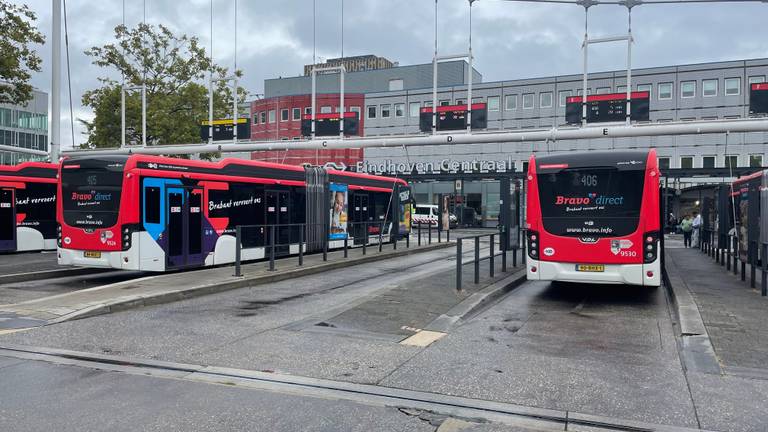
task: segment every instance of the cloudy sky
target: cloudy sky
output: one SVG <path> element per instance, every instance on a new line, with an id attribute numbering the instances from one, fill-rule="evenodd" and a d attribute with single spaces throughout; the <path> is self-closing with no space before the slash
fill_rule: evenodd
<path id="1" fill-rule="evenodd" d="M 319 59 L 339 56 L 341 52 L 341 8 L 343 0 L 69 0 L 67 4 L 74 111 L 74 118 L 90 118 L 92 113 L 80 105 L 80 97 L 83 92 L 98 86 L 97 78 L 115 73 L 93 66 L 83 51 L 92 46 L 105 44 L 112 40 L 114 27 L 124 21 L 129 27 L 141 22 L 145 7 L 147 23 L 165 25 L 177 31 L 198 37 L 204 46 L 210 47 L 210 8 L 213 1 L 213 55 L 217 63 L 231 67 L 236 50 L 238 68 L 244 71 L 243 86 L 252 94 L 262 93 L 264 78 L 300 75 L 304 64 L 312 62 L 314 50 Z M 522 3 L 499 0 L 478 0 L 473 7 L 473 45 L 476 67 L 488 81 L 581 72 L 580 44 L 583 37 L 584 9 L 574 5 Z M 768 5 L 757 3 L 723 2 L 714 4 L 644 5 L 633 10 L 633 66 L 647 67 L 767 56 L 765 18 L 768 14 Z M 434 0 L 345 0 L 344 5 L 344 55 L 376 54 L 404 64 L 431 63 L 434 46 Z M 439 44 L 441 53 L 466 52 L 469 18 L 468 0 L 439 0 Z M 604 36 L 626 32 L 627 15 L 625 7 L 602 5 L 590 8 L 590 36 Z M 626 62 L 625 46 L 601 45 L 590 51 L 590 71 L 622 69 Z M 51 31 L 51 0 L 24 0 L 38 15 L 38 26 L 49 42 Z M 66 63 L 62 60 L 62 145 L 66 148 L 72 145 L 66 81 Z M 33 85 L 50 92 L 50 43 L 39 48 L 44 60 L 43 71 L 33 77 Z M 234 1 L 237 5 L 237 47 L 234 46 Z M 75 122 L 75 143 L 84 141 L 81 127 Z M 316 38 L 313 38 L 313 2 L 316 6 Z"/>

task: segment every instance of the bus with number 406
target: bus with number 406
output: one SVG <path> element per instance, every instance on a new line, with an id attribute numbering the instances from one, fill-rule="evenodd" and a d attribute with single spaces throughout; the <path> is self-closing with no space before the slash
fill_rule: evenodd
<path id="1" fill-rule="evenodd" d="M 645 151 L 620 151 L 558 154 L 530 159 L 527 176 L 526 238 L 528 259 L 527 276 L 528 280 L 637 285 L 657 287 L 661 281 L 660 249 L 661 229 L 659 198 L 659 172 L 655 150 Z"/>

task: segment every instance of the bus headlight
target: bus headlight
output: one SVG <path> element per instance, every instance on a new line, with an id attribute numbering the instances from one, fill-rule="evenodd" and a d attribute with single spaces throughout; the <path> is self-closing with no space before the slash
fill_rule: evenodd
<path id="1" fill-rule="evenodd" d="M 652 231 L 644 234 L 645 251 L 644 258 L 644 263 L 648 264 L 654 262 L 657 258 L 658 252 L 657 247 L 659 236 L 660 235 L 658 231 Z"/>
<path id="2" fill-rule="evenodd" d="M 527 235 L 528 254 L 530 258 L 534 259 L 538 259 L 539 255 L 538 251 L 540 244 L 538 236 L 538 232 L 534 231 L 528 230 L 526 235 Z"/>

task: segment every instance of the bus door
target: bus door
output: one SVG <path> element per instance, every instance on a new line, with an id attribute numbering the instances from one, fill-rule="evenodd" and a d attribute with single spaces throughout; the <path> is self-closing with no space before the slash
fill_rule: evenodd
<path id="1" fill-rule="evenodd" d="M 291 223 L 290 216 L 290 205 L 289 192 L 285 191 L 266 191 L 266 223 L 268 226 L 265 232 L 265 252 L 268 257 L 270 240 L 269 225 L 274 226 L 275 234 L 275 255 L 287 255 L 289 252 L 289 245 L 291 241 L 291 229 L 288 225 Z"/>
<path id="2" fill-rule="evenodd" d="M 176 268 L 199 265 L 203 263 L 202 248 L 202 189 L 190 189 L 179 187 L 167 187 L 167 224 L 166 231 L 168 236 L 167 263 L 168 268 Z"/>
<path id="3" fill-rule="evenodd" d="M 15 194 L 14 189 L 6 188 L 0 188 L 0 252 L 7 252 L 17 250 L 16 233 L 16 217 Z"/>
<path id="4" fill-rule="evenodd" d="M 353 200 L 352 219 L 355 223 L 352 233 L 355 244 L 362 244 L 366 240 L 365 236 L 368 231 L 368 227 L 363 222 L 369 222 L 369 198 L 367 194 L 355 194 Z"/>

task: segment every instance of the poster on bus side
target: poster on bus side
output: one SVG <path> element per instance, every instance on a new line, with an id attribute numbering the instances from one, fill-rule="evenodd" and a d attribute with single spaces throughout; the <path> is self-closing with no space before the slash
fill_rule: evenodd
<path id="1" fill-rule="evenodd" d="M 330 208 L 330 222 L 329 239 L 334 240 L 347 238 L 348 210 L 348 188 L 347 184 L 330 183 L 329 188 L 331 197 Z"/>

